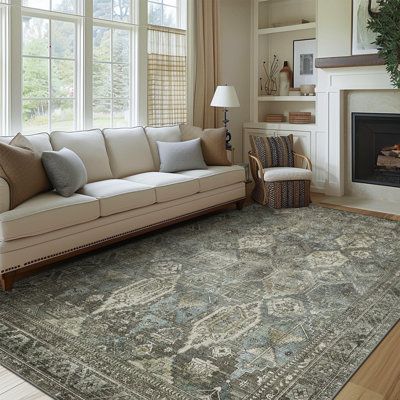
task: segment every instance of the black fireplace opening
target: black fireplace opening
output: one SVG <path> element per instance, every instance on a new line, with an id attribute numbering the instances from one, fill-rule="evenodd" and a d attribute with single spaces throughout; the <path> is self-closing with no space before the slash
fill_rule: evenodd
<path id="1" fill-rule="evenodd" d="M 352 174 L 353 182 L 357 182 L 397 187 L 400 187 L 400 114 L 382 114 L 360 113 L 352 113 Z"/>

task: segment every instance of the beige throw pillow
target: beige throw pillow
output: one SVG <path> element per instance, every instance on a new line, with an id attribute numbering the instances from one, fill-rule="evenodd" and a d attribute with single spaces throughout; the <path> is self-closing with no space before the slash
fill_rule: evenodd
<path id="1" fill-rule="evenodd" d="M 0 143 L 0 175 L 8 184 L 10 192 L 10 209 L 13 209 L 25 201 L 40 193 L 50 190 L 50 184 L 42 164 L 40 155 L 34 151 L 28 139 L 19 134 L 8 144 Z"/>
<path id="2" fill-rule="evenodd" d="M 201 142 L 203 155 L 205 161 L 208 166 L 230 166 L 231 162 L 229 161 L 226 149 L 226 128 L 207 129 L 203 130 L 201 128 L 188 125 L 181 125 L 182 137 L 182 141 L 192 140 L 196 138 L 201 138 Z"/>

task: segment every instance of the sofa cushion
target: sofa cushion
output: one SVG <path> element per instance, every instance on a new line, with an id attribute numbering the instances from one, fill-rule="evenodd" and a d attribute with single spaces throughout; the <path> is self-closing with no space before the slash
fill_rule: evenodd
<path id="1" fill-rule="evenodd" d="M 273 168 L 268 168 L 264 169 L 264 181 L 267 182 L 287 181 L 298 180 L 312 180 L 312 173 L 310 170 L 298 168 L 280 167 Z"/>
<path id="2" fill-rule="evenodd" d="M 204 160 L 202 152 L 200 138 L 184 142 L 157 142 L 160 160 L 160 172 L 174 172 L 198 169 L 206 169 L 207 167 Z"/>
<path id="3" fill-rule="evenodd" d="M 146 172 L 154 171 L 155 167 L 149 143 L 144 130 L 141 126 L 136 128 L 128 128 L 104 129 L 103 131 L 111 168 L 114 178 L 123 178 L 135 174 Z"/>
<path id="4" fill-rule="evenodd" d="M 50 140 L 50 136 L 46 133 L 37 133 L 39 134 L 28 135 L 24 135 L 24 137 L 28 139 L 32 146 L 32 149 L 38 153 L 42 153 L 44 151 L 49 151 L 53 150 Z M 0 142 L 1 142 L 8 144 L 15 138 L 12 136 L 0 136 Z"/>
<path id="5" fill-rule="evenodd" d="M 87 131 L 68 132 L 56 131 L 51 133 L 50 138 L 54 150 L 60 150 L 65 147 L 75 152 L 83 162 L 86 168 L 88 176 L 88 182 L 94 182 L 113 178 L 106 149 L 104 138 L 101 131 L 97 129 L 93 130 Z"/>
<path id="6" fill-rule="evenodd" d="M 228 166 L 232 165 L 228 158 L 226 147 L 226 128 L 208 129 L 202 130 L 201 128 L 183 124 L 180 127 L 182 134 L 182 141 L 187 141 L 196 138 L 200 138 L 204 159 L 206 164 L 212 166 Z"/>
<path id="7" fill-rule="evenodd" d="M 29 141 L 26 141 L 23 148 L 13 145 L 14 139 L 8 144 L 0 142 L 0 177 L 6 181 L 9 187 L 10 197 L 9 209 L 13 209 L 27 200 L 43 192 L 49 191 L 51 187 L 41 161 L 41 155 L 32 148 L 29 150 Z M 15 142 L 18 143 L 18 137 L 17 135 Z"/>
<path id="8" fill-rule="evenodd" d="M 244 168 L 240 166 L 235 165 L 233 166 L 212 166 L 205 170 L 199 170 L 183 171 L 178 174 L 193 178 L 198 178 L 200 187 L 200 192 L 205 192 L 222 187 L 231 185 L 236 183 L 245 182 L 245 172 Z"/>
<path id="9" fill-rule="evenodd" d="M 156 172 L 150 172 L 124 178 L 129 181 L 150 186 L 155 188 L 157 202 L 160 203 L 170 201 L 192 195 L 198 193 L 200 189 L 198 180 L 179 174 Z"/>
<path id="10" fill-rule="evenodd" d="M 48 177 L 50 181 L 57 193 L 65 197 L 70 197 L 87 183 L 87 171 L 82 161 L 76 153 L 66 148 L 64 148 L 59 151 L 42 152 L 42 161 Z"/>
<path id="11" fill-rule="evenodd" d="M 0 214 L 0 238 L 5 241 L 34 236 L 46 233 L 95 220 L 100 217 L 100 210 L 99 203 L 97 199 L 77 194 L 67 198 L 61 196 L 54 192 L 47 192 L 36 196 L 28 200 L 17 207 L 13 210 Z"/>
<path id="12" fill-rule="evenodd" d="M 100 215 L 103 217 L 130 210 L 154 204 L 156 201 L 155 189 L 150 186 L 143 184 L 132 182 L 124 180 L 112 179 L 86 184 L 79 192 L 79 193 L 99 199 L 100 205 Z"/>
<path id="13" fill-rule="evenodd" d="M 179 126 L 171 126 L 169 127 L 146 127 L 145 130 L 150 146 L 154 162 L 155 168 L 158 172 L 160 168 L 160 160 L 156 141 L 165 142 L 180 142 L 181 140 L 182 134 Z"/>
<path id="14" fill-rule="evenodd" d="M 282 167 L 294 167 L 293 137 L 293 135 L 291 134 L 287 136 L 267 137 L 253 135 L 249 136 L 253 154 L 261 161 L 263 168 Z"/>

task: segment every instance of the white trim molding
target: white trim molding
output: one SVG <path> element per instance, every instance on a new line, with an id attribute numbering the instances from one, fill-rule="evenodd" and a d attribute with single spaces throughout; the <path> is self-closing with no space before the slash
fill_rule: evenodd
<path id="1" fill-rule="evenodd" d="M 386 71 L 384 66 L 374 66 L 372 67 L 343 68 L 320 70 L 318 76 L 317 99 L 318 116 L 317 121 L 317 129 L 327 137 L 326 183 L 325 194 L 335 196 L 343 196 L 345 192 L 345 126 L 347 115 L 345 115 L 345 92 L 356 90 L 388 90 L 393 89 L 389 76 Z"/>

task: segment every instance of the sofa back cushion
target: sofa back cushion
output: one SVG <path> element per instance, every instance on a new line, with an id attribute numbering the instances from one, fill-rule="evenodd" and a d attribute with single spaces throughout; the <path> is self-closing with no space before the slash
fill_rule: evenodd
<path id="1" fill-rule="evenodd" d="M 179 126 L 171 126 L 167 127 L 146 127 L 145 130 L 148 139 L 156 170 L 159 171 L 160 167 L 160 159 L 158 149 L 157 142 L 180 142 L 182 138 L 182 134 Z"/>
<path id="2" fill-rule="evenodd" d="M 83 162 L 86 168 L 89 183 L 113 178 L 107 153 L 105 142 L 101 130 L 95 129 L 88 131 L 82 131 L 70 132 L 56 131 L 51 133 L 50 138 L 54 150 L 58 151 L 65 147 L 76 153 Z"/>
<path id="3" fill-rule="evenodd" d="M 36 152 L 40 154 L 44 151 L 53 151 L 52 147 L 48 133 L 37 133 L 39 134 L 28 135 L 24 135 L 29 141 L 31 143 L 32 149 Z M 8 144 L 14 139 L 14 136 L 0 136 L 0 142 L 2 142 Z"/>
<path id="4" fill-rule="evenodd" d="M 105 129 L 103 131 L 111 168 L 114 178 L 122 178 L 141 173 L 155 171 L 155 168 L 150 146 L 143 127 L 127 128 Z"/>

